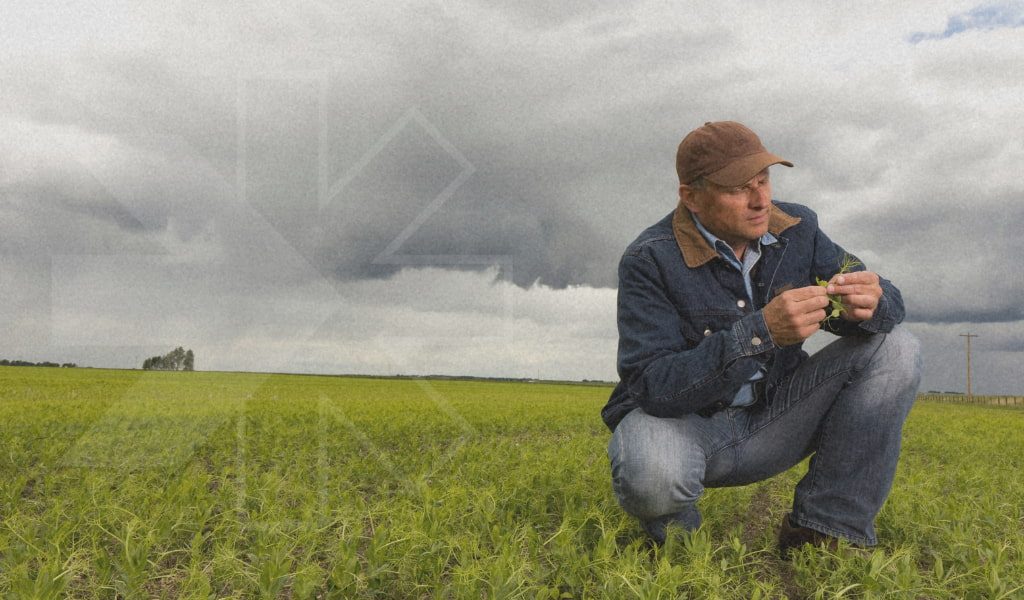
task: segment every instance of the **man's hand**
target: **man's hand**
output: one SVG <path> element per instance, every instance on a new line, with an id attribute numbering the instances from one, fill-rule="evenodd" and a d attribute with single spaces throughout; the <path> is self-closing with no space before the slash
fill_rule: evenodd
<path id="1" fill-rule="evenodd" d="M 877 274 L 869 271 L 859 271 L 834 276 L 830 281 L 826 291 L 830 294 L 839 294 L 846 310 L 842 312 L 840 316 L 847 321 L 856 322 L 868 320 L 873 316 L 882 295 L 882 291 Z"/>
<path id="2" fill-rule="evenodd" d="M 774 297 L 762 310 L 765 321 L 773 340 L 777 346 L 785 346 L 799 343 L 814 334 L 819 328 L 820 322 L 826 318 L 825 307 L 829 305 L 826 289 L 820 286 L 810 286 L 788 290 Z"/>

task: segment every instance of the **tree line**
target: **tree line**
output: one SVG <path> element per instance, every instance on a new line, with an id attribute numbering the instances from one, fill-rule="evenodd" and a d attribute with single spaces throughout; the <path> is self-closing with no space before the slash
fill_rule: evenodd
<path id="1" fill-rule="evenodd" d="M 162 356 L 155 356 L 145 359 L 142 366 L 143 370 L 147 370 L 194 371 L 194 354 L 191 349 L 187 350 L 179 346 L 167 354 Z"/>
<path id="2" fill-rule="evenodd" d="M 20 360 L 16 360 L 0 359 L 0 366 L 27 366 L 50 367 L 56 367 L 73 368 L 78 366 L 74 363 L 57 363 L 46 361 L 37 363 Z"/>

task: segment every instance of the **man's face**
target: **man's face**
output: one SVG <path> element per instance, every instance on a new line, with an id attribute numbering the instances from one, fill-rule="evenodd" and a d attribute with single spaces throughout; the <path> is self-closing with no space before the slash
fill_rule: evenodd
<path id="1" fill-rule="evenodd" d="M 744 247 L 750 242 L 758 239 L 767 232 L 771 202 L 771 185 L 767 168 L 743 185 L 732 188 L 727 188 L 708 182 L 704 190 L 694 190 L 683 185 L 680 192 L 687 207 L 696 214 L 704 227 L 735 249 Z"/>

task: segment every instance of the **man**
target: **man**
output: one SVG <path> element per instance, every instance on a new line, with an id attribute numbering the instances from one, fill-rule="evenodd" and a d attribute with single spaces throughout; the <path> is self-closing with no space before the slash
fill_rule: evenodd
<path id="1" fill-rule="evenodd" d="M 736 122 L 713 122 L 692 131 L 679 144 L 676 165 L 680 183 L 678 207 L 628 245 L 619 265 L 618 315 L 620 380 L 601 415 L 613 433 L 609 446 L 614 491 L 623 510 L 637 517 L 654 543 L 663 544 L 668 524 L 694 530 L 702 521 L 696 504 L 706 487 L 746 485 L 781 473 L 812 454 L 809 471 L 796 487 L 792 511 L 783 518 L 778 540 L 781 554 L 806 543 L 836 545 L 840 538 L 860 547 L 877 544 L 873 522 L 890 490 L 899 454 L 903 423 L 915 398 L 920 375 L 919 344 L 900 324 L 905 314 L 900 292 L 888 281 L 858 264 L 849 272 L 839 272 L 850 257 L 818 228 L 816 214 L 802 205 L 772 201 L 768 166 L 793 164 L 767 151 L 754 131 Z M 802 342 L 821 327 L 841 337 L 811 357 L 801 349 Z M 832 319 L 828 294 L 837 294 L 846 310 Z M 828 281 L 827 288 L 816 284 L 817 278 Z"/>

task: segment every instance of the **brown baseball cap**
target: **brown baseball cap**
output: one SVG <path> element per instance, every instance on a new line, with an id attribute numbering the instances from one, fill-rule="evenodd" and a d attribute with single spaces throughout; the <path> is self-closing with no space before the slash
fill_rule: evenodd
<path id="1" fill-rule="evenodd" d="M 731 187 L 744 184 L 765 168 L 773 164 L 781 164 L 793 168 L 792 163 L 766 150 L 757 135 L 743 124 L 732 121 L 708 122 L 688 134 L 679 145 L 676 160 L 677 173 L 681 184 L 689 184 L 701 177 L 721 186 Z"/>

